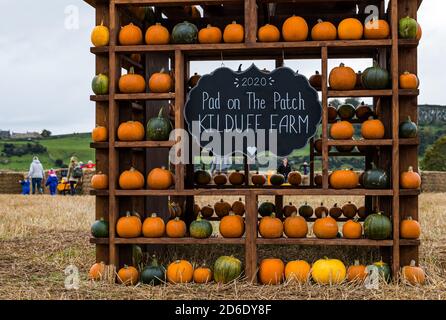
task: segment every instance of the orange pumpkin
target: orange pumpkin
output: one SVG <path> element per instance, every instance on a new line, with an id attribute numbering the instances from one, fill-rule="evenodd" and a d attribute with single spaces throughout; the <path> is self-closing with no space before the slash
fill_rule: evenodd
<path id="1" fill-rule="evenodd" d="M 309 28 L 307 22 L 301 17 L 292 15 L 294 16 L 287 18 L 282 27 L 282 35 L 284 40 L 289 42 L 296 41 L 305 41 L 308 37 Z"/>
<path id="2" fill-rule="evenodd" d="M 146 44 L 151 45 L 162 45 L 169 44 L 170 40 L 170 34 L 168 30 L 168 29 L 161 25 L 161 23 L 156 23 L 156 24 L 149 27 L 146 32 L 145 36 L 145 40 Z"/>
<path id="3" fill-rule="evenodd" d="M 194 270 L 192 264 L 189 262 L 185 260 L 178 260 L 173 262 L 168 266 L 166 273 L 167 279 L 170 283 L 176 284 L 174 283 L 188 283 L 192 281 L 193 277 Z"/>
<path id="4" fill-rule="evenodd" d="M 362 226 L 356 219 L 352 220 L 349 220 L 345 223 L 344 224 L 342 230 L 343 237 L 347 239 L 360 239 L 362 235 Z"/>
<path id="5" fill-rule="evenodd" d="M 132 66 L 129 70 L 128 74 L 121 76 L 119 80 L 118 86 L 121 93 L 131 94 L 136 93 L 141 93 L 145 92 L 146 84 L 144 77 L 138 74 L 135 74 L 134 68 Z"/>
<path id="6" fill-rule="evenodd" d="M 420 224 L 410 216 L 409 216 L 400 222 L 400 237 L 404 239 L 417 239 L 420 237 L 421 231 Z"/>
<path id="7" fill-rule="evenodd" d="M 385 128 L 383 123 L 378 119 L 375 119 L 371 118 L 362 123 L 361 128 L 361 134 L 364 139 L 380 139 L 384 138 L 385 132 Z"/>
<path id="8" fill-rule="evenodd" d="M 406 189 L 419 189 L 421 185 L 421 179 L 420 175 L 416 172 L 415 173 L 412 166 L 410 166 L 407 172 L 402 172 L 400 178 L 400 184 L 401 188 Z"/>
<path id="9" fill-rule="evenodd" d="M 121 123 L 118 128 L 117 135 L 119 140 L 122 141 L 141 141 L 144 139 L 145 135 L 145 131 L 144 127 L 142 123 L 138 121 L 126 121 L 128 122 Z"/>
<path id="10" fill-rule="evenodd" d="M 418 77 L 414 74 L 410 73 L 411 72 L 405 71 L 399 78 L 400 88 L 403 89 L 414 89 L 412 90 L 418 89 L 419 85 L 419 81 Z"/>
<path id="11" fill-rule="evenodd" d="M 156 93 L 167 93 L 171 91 L 173 86 L 173 81 L 171 76 L 169 73 L 165 72 L 164 68 L 157 73 L 152 74 L 152 75 L 149 80 L 149 88 L 151 92 Z"/>
<path id="12" fill-rule="evenodd" d="M 244 27 L 236 22 L 237 21 L 233 21 L 232 23 L 226 26 L 223 35 L 223 39 L 225 43 L 240 43 L 244 41 Z"/>
<path id="13" fill-rule="evenodd" d="M 324 239 L 329 239 L 336 238 L 338 233 L 338 226 L 336 220 L 329 216 L 327 216 L 323 213 L 321 218 L 316 219 L 316 220 L 313 225 L 313 232 L 317 238 Z"/>
<path id="14" fill-rule="evenodd" d="M 119 237 L 124 238 L 135 238 L 140 236 L 141 235 L 142 227 L 142 223 L 139 217 L 137 216 L 132 216 L 129 211 L 128 211 L 125 216 L 118 219 L 116 227 L 116 232 Z"/>
<path id="15" fill-rule="evenodd" d="M 104 190 L 108 189 L 109 181 L 108 177 L 107 175 L 102 173 L 103 172 L 98 172 L 98 173 L 94 175 L 91 179 L 91 185 L 93 189 L 100 190 Z"/>
<path id="16" fill-rule="evenodd" d="M 147 181 L 147 185 L 149 189 L 160 190 L 164 190 L 168 189 L 172 186 L 174 182 L 172 173 L 168 170 L 163 167 L 161 168 L 156 168 L 150 171 L 148 175 Z"/>
<path id="17" fill-rule="evenodd" d="M 131 170 L 127 170 L 122 173 L 119 178 L 119 187 L 124 190 L 133 190 L 140 189 L 144 188 L 144 183 L 145 183 L 143 174 L 134 168 L 133 167 L 129 169 Z"/>
<path id="18" fill-rule="evenodd" d="M 220 222 L 219 227 L 219 231 L 221 235 L 225 238 L 239 238 L 243 236 L 245 229 L 245 225 L 244 221 L 242 217 L 231 212 L 229 215 L 223 217 Z"/>
<path id="19" fill-rule="evenodd" d="M 198 39 L 199 43 L 206 44 L 220 43 L 222 40 L 222 34 L 221 30 L 217 27 L 208 24 L 206 28 L 201 29 L 198 34 Z"/>
<path id="20" fill-rule="evenodd" d="M 306 220 L 302 217 L 297 215 L 297 212 L 293 212 L 290 216 L 286 218 L 283 224 L 284 226 L 284 232 L 287 237 L 292 238 L 305 238 L 308 232 L 308 226 Z"/>
<path id="21" fill-rule="evenodd" d="M 354 70 L 342 63 L 341 63 L 339 67 L 336 67 L 331 70 L 329 77 L 329 84 L 332 90 L 352 90 L 355 88 L 357 81 L 357 76 Z"/>
<path id="22" fill-rule="evenodd" d="M 270 24 L 266 24 L 259 29 L 258 34 L 258 38 L 259 42 L 278 42 L 280 39 L 280 33 L 279 29 L 275 26 Z"/>
<path id="23" fill-rule="evenodd" d="M 285 279 L 288 281 L 295 281 L 302 284 L 308 282 L 311 267 L 309 263 L 303 260 L 294 260 L 296 261 L 291 261 L 286 264 L 285 269 Z"/>
<path id="24" fill-rule="evenodd" d="M 166 233 L 168 237 L 173 238 L 181 238 L 185 237 L 187 229 L 185 222 L 178 217 L 176 217 L 176 218 L 169 221 L 168 222 L 166 226 Z"/>
<path id="25" fill-rule="evenodd" d="M 196 268 L 193 273 L 193 279 L 195 283 L 203 284 L 212 281 L 212 272 L 210 268 L 204 266 L 202 267 Z"/>
<path id="26" fill-rule="evenodd" d="M 271 259 L 263 259 L 260 264 L 258 274 L 260 283 L 266 285 L 276 285 L 282 283 L 284 279 L 284 275 L 285 265 L 281 259 L 269 258 Z"/>
<path id="27" fill-rule="evenodd" d="M 416 39 L 417 41 L 421 40 L 422 36 L 422 29 L 419 23 L 417 22 L 418 27 L 417 30 Z"/>
<path id="28" fill-rule="evenodd" d="M 354 18 L 349 18 L 342 20 L 340 24 L 338 26 L 338 35 L 339 39 L 344 40 L 358 40 L 362 39 L 364 31 L 364 28 L 362 24 L 358 19 Z"/>
<path id="29" fill-rule="evenodd" d="M 92 133 L 92 141 L 95 142 L 104 142 L 108 140 L 108 130 L 106 127 L 97 125 L 93 130 Z"/>
<path id="30" fill-rule="evenodd" d="M 343 120 L 332 124 L 330 128 L 330 137 L 336 140 L 351 140 L 354 134 L 354 128 L 353 126 L 350 122 Z"/>
<path id="31" fill-rule="evenodd" d="M 89 279 L 96 281 L 98 280 L 102 280 L 105 274 L 105 270 L 106 266 L 103 261 L 92 265 L 89 271 L 88 275 Z"/>
<path id="32" fill-rule="evenodd" d="M 408 281 L 409 283 L 413 285 L 417 285 L 424 284 L 425 282 L 425 273 L 423 269 L 419 267 L 416 266 L 416 264 L 415 260 L 412 260 L 409 266 L 404 266 L 402 269 L 402 273 L 404 280 Z"/>
<path id="33" fill-rule="evenodd" d="M 146 218 L 142 226 L 142 232 L 144 237 L 149 238 L 159 238 L 163 236 L 165 232 L 165 224 L 163 220 L 159 217 L 158 217 L 156 213 L 152 213 L 150 217 Z"/>
<path id="34" fill-rule="evenodd" d="M 367 39 L 386 39 L 389 37 L 390 33 L 390 27 L 386 20 L 377 19 L 377 20 L 373 18 L 367 22 L 364 27 L 364 38 Z"/>
<path id="35" fill-rule="evenodd" d="M 120 284 L 131 285 L 136 285 L 138 282 L 139 277 L 139 273 L 137 269 L 135 267 L 126 265 L 118 271 L 118 281 Z"/>
<path id="36" fill-rule="evenodd" d="M 124 46 L 129 45 L 138 45 L 142 44 L 143 39 L 143 35 L 141 30 L 137 25 L 136 27 L 133 23 L 129 23 L 131 24 L 121 27 L 119 34 L 119 43 Z"/>
<path id="37" fill-rule="evenodd" d="M 359 178 L 357 174 L 352 170 L 345 169 L 343 170 L 337 170 L 333 172 L 332 173 L 329 177 L 329 182 L 332 188 L 337 189 L 352 189 L 357 187 L 359 183 Z"/>
<path id="38" fill-rule="evenodd" d="M 347 270 L 347 280 L 350 282 L 362 282 L 366 279 L 367 275 L 366 266 L 359 263 L 359 260 L 355 260 L 354 265 L 349 266 Z"/>
<path id="39" fill-rule="evenodd" d="M 319 18 L 318 22 L 313 28 L 311 32 L 311 36 L 312 40 L 319 41 L 321 41 L 336 40 L 337 36 L 337 30 L 335 26 L 330 22 L 324 21 L 320 19 Z"/>
<path id="40" fill-rule="evenodd" d="M 278 238 L 282 237 L 283 233 L 283 225 L 280 219 L 276 218 L 274 213 L 270 215 L 272 216 L 266 216 L 261 219 L 259 225 L 259 232 L 262 237 L 271 239 L 274 238 Z"/>

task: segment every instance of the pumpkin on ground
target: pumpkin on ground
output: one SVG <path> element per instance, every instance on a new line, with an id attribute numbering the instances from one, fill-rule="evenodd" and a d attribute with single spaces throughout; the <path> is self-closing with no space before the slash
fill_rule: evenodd
<path id="1" fill-rule="evenodd" d="M 322 75 L 318 72 L 320 71 L 316 71 L 315 74 L 310 77 L 309 80 L 310 85 L 316 89 L 320 89 L 322 85 Z"/>
<path id="2" fill-rule="evenodd" d="M 400 75 L 399 80 L 400 88 L 403 89 L 411 89 L 413 90 L 418 89 L 419 85 L 419 81 L 418 77 L 414 74 L 411 73 L 407 71 Z"/>
<path id="3" fill-rule="evenodd" d="M 329 84 L 332 90 L 341 90 L 345 91 L 354 89 L 356 85 L 357 78 L 356 74 L 353 69 L 341 63 L 339 67 L 335 67 L 335 68 L 331 70 L 329 77 Z"/>
<path id="4" fill-rule="evenodd" d="M 138 282 L 139 277 L 139 273 L 137 269 L 135 267 L 126 265 L 118 271 L 117 277 L 118 281 L 120 284 L 129 285 L 136 285 Z"/>
<path id="5" fill-rule="evenodd" d="M 337 30 L 335 26 L 330 22 L 319 19 L 316 25 L 312 28 L 311 35 L 312 40 L 317 41 L 321 41 L 336 40 L 337 36 Z"/>
<path id="6" fill-rule="evenodd" d="M 122 173 L 119 178 L 119 187 L 124 190 L 135 190 L 144 188 L 145 181 L 144 180 L 144 175 L 140 172 L 134 168 L 133 167 L 129 169 L 131 170 L 127 170 Z"/>
<path id="7" fill-rule="evenodd" d="M 339 121 L 335 123 L 333 123 L 330 127 L 330 137 L 336 140 L 351 140 L 354 134 L 354 128 L 352 124 L 350 122 L 346 121 Z"/>
<path id="8" fill-rule="evenodd" d="M 177 217 L 167 222 L 166 227 L 166 235 L 170 238 L 181 238 L 185 237 L 187 229 L 185 222 L 178 217 Z"/>
<path id="9" fill-rule="evenodd" d="M 400 226 L 400 237 L 404 239 L 418 239 L 420 236 L 421 232 L 421 228 L 419 222 L 415 220 L 410 216 L 407 217 L 401 221 Z"/>
<path id="10" fill-rule="evenodd" d="M 104 190 L 108 189 L 109 181 L 108 177 L 107 175 L 102 173 L 103 172 L 98 172 L 97 174 L 93 175 L 93 177 L 91 179 L 91 185 L 93 189 L 100 190 Z"/>
<path id="11" fill-rule="evenodd" d="M 281 259 L 270 258 L 268 259 L 263 259 L 260 263 L 258 275 L 260 283 L 266 285 L 276 285 L 282 283 L 284 279 L 284 275 L 285 265 Z"/>
<path id="12" fill-rule="evenodd" d="M 390 32 L 390 27 L 386 20 L 372 18 L 365 24 L 364 29 L 364 38 L 367 39 L 385 39 L 389 38 Z"/>
<path id="13" fill-rule="evenodd" d="M 290 204 L 285 205 L 282 209 L 283 215 L 286 217 L 290 217 L 293 213 L 297 213 L 298 211 L 297 207 L 292 204 L 292 202 L 288 203 Z"/>
<path id="14" fill-rule="evenodd" d="M 116 232 L 119 237 L 124 238 L 135 238 L 140 236 L 142 231 L 142 223 L 139 217 L 135 215 L 131 215 L 131 214 L 128 210 L 126 214 L 124 217 L 120 217 L 117 222 L 116 228 Z"/>
<path id="15" fill-rule="evenodd" d="M 308 226 L 306 221 L 303 217 L 299 216 L 298 217 L 296 212 L 295 211 L 292 215 L 286 218 L 283 224 L 284 226 L 284 231 L 285 235 L 289 238 L 305 238 L 308 232 Z"/>
<path id="16" fill-rule="evenodd" d="M 333 239 L 337 237 L 338 231 L 338 227 L 337 223 L 335 219 L 329 216 L 325 216 L 324 213 L 321 218 L 316 219 L 316 220 L 313 225 L 313 232 L 317 238 L 322 239 Z"/>
<path id="17" fill-rule="evenodd" d="M 391 277 L 391 273 L 390 266 L 386 263 L 382 261 L 382 258 L 381 260 L 372 264 L 374 266 L 378 269 L 378 273 L 380 278 L 384 280 L 385 282 L 389 282 Z"/>
<path id="18" fill-rule="evenodd" d="M 283 233 L 283 225 L 280 219 L 276 217 L 274 213 L 273 213 L 269 216 L 262 217 L 259 224 L 259 232 L 262 237 L 269 239 L 279 238 L 282 237 Z"/>
<path id="19" fill-rule="evenodd" d="M 152 256 L 152 261 L 150 265 L 145 267 L 141 272 L 140 279 L 143 284 L 146 284 L 155 286 L 160 284 L 165 281 L 165 268 L 161 265 L 158 262 L 155 256 Z"/>
<path id="20" fill-rule="evenodd" d="M 271 185 L 276 186 L 281 186 L 284 182 L 285 184 L 285 177 L 281 174 L 278 173 L 271 175 L 270 180 Z"/>
<path id="21" fill-rule="evenodd" d="M 241 216 L 243 216 L 245 212 L 245 205 L 242 200 L 242 198 L 238 198 L 240 199 L 236 201 L 232 204 L 231 209 L 234 214 Z"/>
<path id="22" fill-rule="evenodd" d="M 118 39 L 119 37 L 119 44 L 124 46 L 133 45 L 138 45 L 142 44 L 143 38 L 143 34 L 141 29 L 137 26 L 132 23 L 129 24 L 120 28 Z"/>
<path id="23" fill-rule="evenodd" d="M 340 40 L 358 40 L 362 39 L 364 31 L 364 28 L 362 24 L 358 19 L 354 18 L 349 18 L 342 20 L 338 26 L 338 36 Z"/>
<path id="24" fill-rule="evenodd" d="M 330 208 L 329 212 L 329 216 L 330 216 L 335 219 L 338 219 L 343 213 L 342 208 L 341 208 L 335 203 L 332 208 Z"/>
<path id="25" fill-rule="evenodd" d="M 146 88 L 146 84 L 145 80 L 143 76 L 138 74 L 135 74 L 134 67 L 130 67 L 128 74 L 124 75 L 121 76 L 119 80 L 118 86 L 121 93 L 129 94 L 140 93 L 144 93 Z"/>
<path id="26" fill-rule="evenodd" d="M 306 201 L 304 204 L 300 206 L 298 211 L 299 215 L 305 218 L 309 218 L 313 216 L 313 209 Z"/>
<path id="27" fill-rule="evenodd" d="M 377 168 L 373 162 L 372 164 L 372 168 L 365 171 L 363 176 L 362 179 L 362 185 L 367 189 L 385 189 L 389 188 L 390 184 L 390 179 L 386 171 L 382 169 Z"/>
<path id="28" fill-rule="evenodd" d="M 200 218 L 202 217 L 197 217 L 197 219 L 191 223 L 189 227 L 189 231 L 190 235 L 192 238 L 201 239 L 209 238 L 212 234 L 213 230 L 212 226 L 210 222 Z"/>
<path id="29" fill-rule="evenodd" d="M 352 189 L 357 187 L 359 183 L 359 178 L 357 174 L 352 170 L 345 169 L 343 170 L 337 170 L 333 172 L 332 173 L 329 178 L 329 182 L 332 188 L 337 189 Z"/>
<path id="30" fill-rule="evenodd" d="M 93 78 L 92 83 L 92 91 L 97 95 L 104 95 L 108 94 L 109 90 L 109 79 L 107 75 L 103 74 L 98 74 Z"/>
<path id="31" fill-rule="evenodd" d="M 404 17 L 399 20 L 399 27 L 398 29 L 399 33 L 399 37 L 402 39 L 416 39 L 417 37 L 418 30 L 419 26 L 416 20 L 408 16 Z"/>
<path id="32" fill-rule="evenodd" d="M 245 174 L 241 172 L 238 170 L 237 170 L 233 172 L 232 171 L 228 178 L 230 183 L 235 186 L 239 186 L 245 183 Z"/>
<path id="33" fill-rule="evenodd" d="M 167 279 L 170 283 L 174 284 L 181 283 L 188 283 L 192 281 L 193 277 L 193 271 L 194 271 L 193 267 L 191 263 L 185 260 L 177 260 L 169 264 L 169 265 L 166 272 Z"/>
<path id="34" fill-rule="evenodd" d="M 195 283 L 204 284 L 209 282 L 212 281 L 212 272 L 210 268 L 203 266 L 195 269 L 193 275 L 193 279 Z"/>
<path id="35" fill-rule="evenodd" d="M 289 184 L 295 187 L 299 186 L 302 182 L 302 177 L 300 173 L 301 172 L 296 171 L 292 171 L 288 174 L 287 179 Z"/>
<path id="36" fill-rule="evenodd" d="M 352 120 L 355 115 L 355 111 L 356 111 L 355 107 L 351 104 L 347 103 L 343 104 L 342 104 L 337 108 L 337 112 L 341 120 Z"/>
<path id="37" fill-rule="evenodd" d="M 142 232 L 144 237 L 149 238 L 159 238 L 163 236 L 165 232 L 165 224 L 163 220 L 159 217 L 158 217 L 156 213 L 152 213 L 149 217 L 145 219 L 142 228 Z"/>
<path id="38" fill-rule="evenodd" d="M 210 174 L 209 172 L 205 170 L 205 164 L 203 163 L 201 169 L 194 172 L 194 181 L 197 185 L 202 186 L 208 185 L 212 179 Z"/>
<path id="39" fill-rule="evenodd" d="M 376 61 L 373 66 L 366 69 L 362 74 L 362 83 L 365 88 L 372 90 L 387 89 L 389 85 L 390 81 L 390 76 L 388 71 L 380 67 Z"/>
<path id="40" fill-rule="evenodd" d="M 400 184 L 401 188 L 406 189 L 419 189 L 421 185 L 421 179 L 420 175 L 416 172 L 414 171 L 412 166 L 410 166 L 406 172 L 402 172 L 400 178 Z"/>
<path id="41" fill-rule="evenodd" d="M 226 216 L 228 216 L 232 209 L 232 206 L 227 202 L 222 199 L 221 200 L 216 203 L 215 203 L 214 207 L 215 213 L 216 213 L 218 217 L 222 218 Z"/>
<path id="42" fill-rule="evenodd" d="M 419 267 L 416 266 L 416 264 L 415 260 L 411 260 L 410 265 L 408 266 L 404 266 L 402 269 L 402 273 L 404 280 L 408 282 L 413 285 L 420 285 L 425 283 L 425 273 L 423 269 Z"/>
<path id="43" fill-rule="evenodd" d="M 240 24 L 239 24 L 235 21 L 233 21 L 233 22 L 225 27 L 223 35 L 223 39 L 225 43 L 240 43 L 244 41 L 244 27 Z"/>
<path id="44" fill-rule="evenodd" d="M 108 140 L 108 130 L 106 127 L 97 125 L 93 130 L 92 133 L 92 141 L 95 142 L 104 142 Z"/>
<path id="45" fill-rule="evenodd" d="M 109 235 L 109 223 L 103 218 L 99 218 L 101 219 L 97 220 L 92 224 L 91 229 L 91 233 L 93 237 L 98 238 L 107 238 Z"/>
<path id="46" fill-rule="evenodd" d="M 153 168 L 148 175 L 147 182 L 147 186 L 149 189 L 158 190 L 164 190 L 168 189 L 172 186 L 174 182 L 173 180 L 173 176 L 171 172 L 163 167 L 161 168 Z"/>
<path id="47" fill-rule="evenodd" d="M 90 269 L 88 274 L 88 278 L 95 281 L 102 280 L 105 275 L 106 266 L 104 262 L 100 262 L 92 265 Z"/>
<path id="48" fill-rule="evenodd" d="M 170 34 L 167 28 L 161 25 L 161 23 L 156 23 L 156 24 L 149 27 L 146 32 L 145 36 L 145 40 L 146 44 L 151 45 L 164 45 L 169 44 L 170 40 Z"/>
<path id="49" fill-rule="evenodd" d="M 229 215 L 222 218 L 219 225 L 219 231 L 221 235 L 225 238 L 241 238 L 243 235 L 245 231 L 245 225 L 244 220 L 242 217 L 231 212 Z"/>
<path id="50" fill-rule="evenodd" d="M 347 270 L 347 280 L 350 282 L 359 282 L 361 283 L 366 279 L 367 275 L 366 266 L 359 263 L 359 260 L 355 260 L 354 265 L 349 266 Z"/>
<path id="51" fill-rule="evenodd" d="M 240 277 L 242 270 L 242 264 L 240 260 L 232 256 L 221 256 L 215 261 L 213 270 L 214 278 L 215 282 L 225 284 L 230 282 Z"/>
<path id="52" fill-rule="evenodd" d="M 251 179 L 252 183 L 256 186 L 262 186 L 266 183 L 267 179 L 266 179 L 265 175 L 261 174 L 258 173 L 260 172 L 256 172 L 256 173 L 252 175 Z"/>
<path id="53" fill-rule="evenodd" d="M 268 201 L 261 203 L 258 209 L 259 214 L 263 217 L 268 216 L 269 216 L 276 211 L 275 205 L 271 202 Z"/>
<path id="54" fill-rule="evenodd" d="M 104 22 L 102 20 L 99 26 L 94 27 L 91 34 L 91 40 L 92 44 L 96 47 L 106 46 L 109 44 L 110 34 L 108 27 L 104 26 Z"/>
<path id="55" fill-rule="evenodd" d="M 310 273 L 311 266 L 306 261 L 302 260 L 293 260 L 295 261 L 290 261 L 286 264 L 284 274 L 285 272 L 285 277 L 286 281 L 297 282 L 303 284 L 307 282 L 308 282 Z"/>
<path id="56" fill-rule="evenodd" d="M 345 223 L 344 224 L 342 230 L 343 237 L 347 239 L 360 239 L 362 235 L 362 226 L 356 219 L 354 220 L 349 220 Z"/>
<path id="57" fill-rule="evenodd" d="M 170 134 L 172 130 L 172 125 L 169 119 L 165 118 L 163 115 L 163 108 L 161 108 L 159 112 L 157 117 L 150 119 L 147 124 L 146 133 L 148 141 L 168 141 Z"/>
<path id="58" fill-rule="evenodd" d="M 380 139 L 384 138 L 385 132 L 385 128 L 383 123 L 378 119 L 375 119 L 371 118 L 362 123 L 361 130 L 361 134 L 364 139 Z"/>
<path id="59" fill-rule="evenodd" d="M 280 39 L 280 33 L 279 29 L 275 26 L 270 24 L 267 24 L 259 28 L 258 34 L 258 38 L 259 42 L 278 42 Z"/>
<path id="60" fill-rule="evenodd" d="M 385 215 L 381 212 L 368 215 L 364 222 L 364 234 L 366 238 L 374 240 L 383 240 L 387 239 L 391 236 L 392 230 L 392 224 L 390 219 Z"/>
<path id="61" fill-rule="evenodd" d="M 346 276 L 346 268 L 343 262 L 337 259 L 328 259 L 326 256 L 324 259 L 320 259 L 315 262 L 312 267 L 311 272 L 312 277 L 315 282 L 319 284 L 339 284 L 343 282 Z"/>
<path id="62" fill-rule="evenodd" d="M 144 138 L 145 132 L 144 127 L 142 123 L 138 121 L 128 121 L 121 123 L 118 128 L 117 133 L 118 140 L 123 141 L 142 141 Z"/>
<path id="63" fill-rule="evenodd" d="M 309 30 L 308 25 L 304 18 L 297 16 L 293 16 L 287 19 L 286 19 L 282 27 L 282 35 L 284 40 L 289 42 L 296 41 L 304 41 L 308 38 L 308 34 Z"/>
<path id="64" fill-rule="evenodd" d="M 228 178 L 226 174 L 221 172 L 217 172 L 214 177 L 213 179 L 215 184 L 218 186 L 222 186 L 227 184 L 228 180 Z"/>
<path id="65" fill-rule="evenodd" d="M 222 40 L 222 34 L 221 30 L 217 27 L 213 26 L 210 24 L 208 24 L 207 27 L 201 29 L 198 34 L 198 42 L 204 44 L 209 44 L 220 43 Z"/>
<path id="66" fill-rule="evenodd" d="M 320 206 L 315 209 L 315 215 L 317 218 L 321 218 L 324 213 L 326 217 L 327 216 L 329 215 L 329 211 L 327 207 L 326 208 L 322 202 L 321 202 Z"/>
<path id="67" fill-rule="evenodd" d="M 192 44 L 197 42 L 198 36 L 198 31 L 197 27 L 193 24 L 186 21 L 179 23 L 173 28 L 171 38 L 173 43 L 176 44 Z"/>
<path id="68" fill-rule="evenodd" d="M 415 122 L 412 122 L 410 116 L 409 117 L 408 115 L 406 120 L 400 123 L 399 128 L 399 137 L 402 138 L 413 138 L 417 137 L 418 132 L 418 128 Z"/>

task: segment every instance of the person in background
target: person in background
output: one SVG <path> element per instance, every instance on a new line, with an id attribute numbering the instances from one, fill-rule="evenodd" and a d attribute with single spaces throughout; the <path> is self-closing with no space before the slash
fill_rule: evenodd
<path id="1" fill-rule="evenodd" d="M 282 161 L 282 164 L 278 167 L 277 172 L 283 175 L 285 179 L 286 182 L 287 180 L 288 175 L 291 171 L 291 166 L 289 165 L 288 158 L 284 158 Z"/>
<path id="2" fill-rule="evenodd" d="M 38 193 L 43 194 L 42 182 L 44 177 L 44 170 L 42 165 L 37 156 L 34 156 L 33 160 L 30 166 L 30 171 L 29 169 L 28 177 L 31 178 L 32 190 L 32 194 L 36 194 L 36 190 Z"/>
<path id="3" fill-rule="evenodd" d="M 23 180 L 19 180 L 20 185 L 21 183 L 22 190 L 21 194 L 24 195 L 29 195 L 30 193 L 30 187 L 31 183 L 28 177 L 24 177 L 24 179 Z"/>
<path id="4" fill-rule="evenodd" d="M 50 193 L 52 196 L 56 195 L 57 192 L 58 180 L 57 176 L 53 168 L 48 172 L 48 178 L 47 178 L 45 186 L 49 187 Z"/>
<path id="5" fill-rule="evenodd" d="M 75 187 L 76 189 L 76 185 L 82 177 L 83 173 L 82 174 L 82 169 L 80 166 L 76 157 L 71 157 L 69 166 L 68 168 L 67 179 L 70 185 L 70 193 L 73 197 L 74 196 L 76 192 Z"/>

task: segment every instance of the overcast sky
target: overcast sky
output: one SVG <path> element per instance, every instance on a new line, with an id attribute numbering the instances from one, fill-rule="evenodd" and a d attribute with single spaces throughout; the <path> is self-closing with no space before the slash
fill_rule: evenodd
<path id="1" fill-rule="evenodd" d="M 94 9 L 81 0 L 45 0 L 41 1 L 31 0 L 0 0 L 0 67 L 2 79 L 0 89 L 0 129 L 10 129 L 18 132 L 48 129 L 56 133 L 87 132 L 94 126 L 94 103 L 89 101 L 91 79 L 94 75 L 94 55 L 90 54 L 90 32 L 94 25 Z M 444 77 L 446 65 L 444 55 L 446 51 L 445 32 L 441 27 L 443 18 L 442 13 L 446 7 L 445 0 L 424 0 L 420 10 L 418 19 L 423 29 L 423 37 L 419 50 L 419 72 L 421 81 L 419 103 L 439 104 L 446 105 L 446 94 Z M 320 65 L 319 61 L 287 62 L 286 65 L 309 77 Z M 70 6 L 75 6 L 79 11 L 79 28 L 71 29 L 65 27 L 67 16 L 66 11 L 72 12 Z M 221 62 L 193 64 L 190 71 L 202 74 L 220 66 Z M 364 70 L 368 65 L 363 61 L 347 62 L 356 70 Z M 265 61 L 257 63 L 261 67 L 272 68 L 274 64 Z M 226 66 L 236 68 L 239 64 L 226 62 Z M 329 68 L 335 65 L 339 61 L 330 61 Z"/>

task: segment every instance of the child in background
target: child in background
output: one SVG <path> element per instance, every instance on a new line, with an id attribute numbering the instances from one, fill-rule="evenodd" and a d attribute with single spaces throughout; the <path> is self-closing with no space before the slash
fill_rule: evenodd
<path id="1" fill-rule="evenodd" d="M 45 185 L 48 187 L 49 186 L 50 193 L 52 196 L 56 195 L 57 192 L 58 180 L 57 176 L 54 170 L 52 169 L 48 172 L 49 174 Z"/>
<path id="2" fill-rule="evenodd" d="M 22 187 L 22 191 L 21 194 L 24 195 L 29 195 L 30 193 L 30 185 L 31 185 L 30 181 L 28 177 L 24 177 L 24 179 L 23 180 L 19 180 L 19 184 L 20 183 Z"/>

